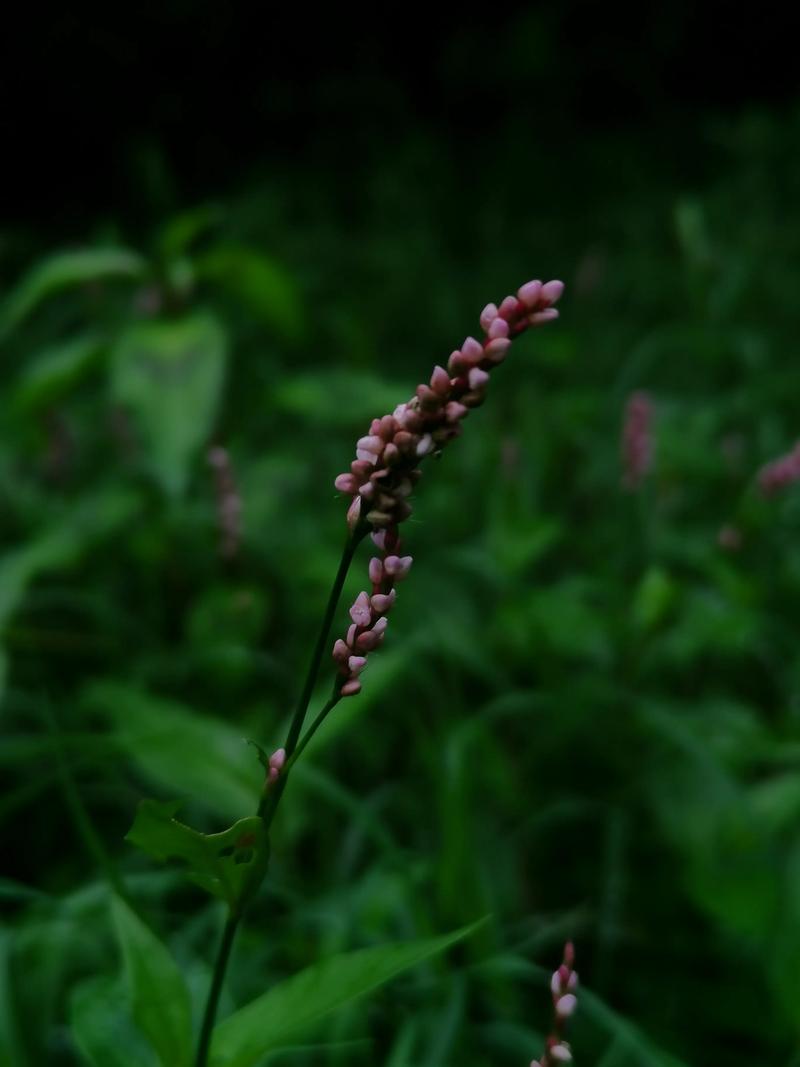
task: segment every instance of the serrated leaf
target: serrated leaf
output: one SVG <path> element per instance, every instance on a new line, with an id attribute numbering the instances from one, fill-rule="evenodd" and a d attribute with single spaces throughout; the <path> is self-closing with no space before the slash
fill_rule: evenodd
<path id="1" fill-rule="evenodd" d="M 118 938 L 121 945 L 134 1020 L 151 1043 L 164 1067 L 187 1067 L 191 1059 L 192 1044 L 190 999 L 188 989 L 178 968 L 167 949 L 156 936 L 120 898 L 113 897 L 112 910 Z"/>
<path id="2" fill-rule="evenodd" d="M 220 1023 L 215 1029 L 212 1042 L 212 1067 L 253 1067 L 267 1053 L 281 1047 L 298 1033 L 306 1030 L 330 1013 L 378 988 L 397 975 L 442 952 L 475 931 L 481 923 L 474 923 L 444 936 L 365 949 L 335 956 L 317 963 L 276 986 Z"/>
<path id="3" fill-rule="evenodd" d="M 131 685 L 102 681 L 90 685 L 83 693 L 84 703 L 107 718 L 115 726 L 115 737 L 145 777 L 171 795 L 180 794 L 190 796 L 210 810 L 228 817 L 237 818 L 254 809 L 263 775 L 257 760 L 241 733 L 222 721 L 203 714 L 184 704 L 157 696 Z"/>
<path id="4" fill-rule="evenodd" d="M 218 320 L 209 314 L 197 313 L 181 319 L 139 322 L 123 333 L 112 351 L 111 388 L 113 399 L 130 410 L 145 446 L 149 470 L 166 492 L 177 495 L 185 488 L 192 460 L 211 433 L 223 382 L 227 350 L 227 338 Z"/>
<path id="5" fill-rule="evenodd" d="M 70 1003 L 70 1027 L 73 1040 L 86 1063 L 95 1067 L 155 1067 L 156 1057 L 133 1024 L 129 1012 L 128 996 L 120 979 L 97 977 L 83 983 L 74 990 Z"/>
<path id="6" fill-rule="evenodd" d="M 0 307 L 0 338 L 11 331 L 45 298 L 62 288 L 113 278 L 139 278 L 144 272 L 146 265 L 141 257 L 125 249 L 105 248 L 81 249 L 56 253 L 33 267 L 10 293 Z"/>
<path id="7" fill-rule="evenodd" d="M 245 901 L 261 882 L 268 860 L 268 844 L 262 819 L 255 815 L 241 819 L 225 831 L 214 834 L 202 834 L 175 819 L 181 802 L 159 802 L 147 799 L 140 803 L 134 823 L 125 838 L 161 862 L 177 859 L 185 862 L 187 877 L 198 886 L 226 901 L 232 910 Z"/>

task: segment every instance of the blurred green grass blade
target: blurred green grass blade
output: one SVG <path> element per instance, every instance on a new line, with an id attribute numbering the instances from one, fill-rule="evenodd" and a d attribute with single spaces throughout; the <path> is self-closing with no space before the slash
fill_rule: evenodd
<path id="1" fill-rule="evenodd" d="M 142 257 L 126 249 L 108 248 L 80 249 L 55 253 L 32 268 L 6 297 L 0 306 L 0 339 L 6 335 L 17 326 L 47 297 L 63 288 L 116 278 L 135 280 L 144 274 L 147 265 Z"/>
<path id="2" fill-rule="evenodd" d="M 203 715 L 186 705 L 152 695 L 144 690 L 122 683 L 104 681 L 91 684 L 82 694 L 85 705 L 104 715 L 116 730 L 116 739 L 148 780 L 169 793 L 186 795 L 219 816 L 238 818 L 252 812 L 257 800 L 262 772 L 252 750 L 239 732 L 222 721 Z"/>
<path id="3" fill-rule="evenodd" d="M 53 403 L 79 382 L 97 361 L 104 348 L 104 341 L 97 334 L 85 334 L 54 345 L 34 356 L 25 366 L 12 393 L 13 404 L 20 413 L 28 413 Z"/>
<path id="4" fill-rule="evenodd" d="M 304 332 L 304 310 L 299 292 L 290 273 L 276 260 L 256 249 L 237 243 L 225 243 L 216 246 L 194 261 L 197 279 L 213 282 L 215 286 L 227 291 L 241 303 L 249 313 L 291 340 L 298 340 Z"/>
<path id="5" fill-rule="evenodd" d="M 195 313 L 179 319 L 135 323 L 120 336 L 111 353 L 111 393 L 114 401 L 130 411 L 145 447 L 148 469 L 167 494 L 179 495 L 186 487 L 192 462 L 212 432 L 223 385 L 228 346 L 227 335 L 219 321 L 209 313 Z"/>
<path id="6" fill-rule="evenodd" d="M 292 1036 L 312 1026 L 331 1012 L 378 988 L 397 975 L 442 952 L 474 932 L 481 923 L 475 923 L 444 936 L 365 949 L 336 956 L 313 965 L 276 986 L 220 1023 L 215 1029 L 212 1045 L 212 1067 L 254 1067 L 265 1054 L 282 1046 Z"/>
<path id="7" fill-rule="evenodd" d="M 96 977 L 81 984 L 72 993 L 69 1016 L 72 1039 L 89 1067 L 154 1067 L 157 1061 L 153 1052 L 133 1025 L 128 1010 L 128 998 L 122 981 L 118 978 Z"/>
<path id="8" fill-rule="evenodd" d="M 114 897 L 112 901 L 113 918 L 123 955 L 133 1017 L 156 1051 L 164 1067 L 188 1067 L 191 1057 L 192 1043 L 190 998 L 184 979 L 166 947 L 120 898 Z"/>
<path id="9" fill-rule="evenodd" d="M 225 900 L 233 910 L 257 886 L 266 869 L 268 854 L 263 821 L 256 815 L 243 818 L 221 833 L 207 835 L 194 830 L 174 818 L 179 806 L 178 802 L 167 803 L 145 800 L 140 803 L 134 824 L 125 838 L 159 861 L 181 859 L 188 864 L 187 875 L 192 881 L 213 895 Z"/>

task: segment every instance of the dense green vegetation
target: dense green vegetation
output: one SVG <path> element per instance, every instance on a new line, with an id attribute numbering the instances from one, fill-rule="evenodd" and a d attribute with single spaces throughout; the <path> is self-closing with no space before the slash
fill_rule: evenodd
<path id="1" fill-rule="evenodd" d="M 490 161 L 457 159 L 422 129 L 361 164 L 354 187 L 309 173 L 276 173 L 214 203 L 179 206 L 144 230 L 102 223 L 76 252 L 13 234 L 6 246 L 0 332 L 4 372 L 0 406 L 0 619 L 2 623 L 3 933 L 0 942 L 0 1065 L 80 1064 L 99 1040 L 109 1067 L 154 1063 L 128 1012 L 117 938 L 158 956 L 131 909 L 109 900 L 114 886 L 164 942 L 186 976 L 198 1019 L 221 923 L 220 903 L 124 842 L 141 796 L 183 800 L 181 819 L 213 833 L 254 812 L 263 772 L 247 737 L 271 749 L 281 742 L 344 538 L 344 506 L 331 486 L 372 417 L 395 407 L 476 326 L 480 308 L 534 275 L 566 280 L 561 322 L 520 340 L 458 442 L 424 472 L 404 544 L 416 560 L 359 696 L 340 704 L 298 765 L 273 830 L 271 870 L 237 943 L 221 1016 L 329 954 L 438 936 L 491 916 L 461 944 L 290 1040 L 265 1063 L 406 1067 L 520 1067 L 540 1052 L 550 1013 L 547 978 L 567 937 L 575 939 L 584 990 L 572 1033 L 576 1061 L 586 1066 L 800 1064 L 800 952 L 800 486 L 765 500 L 754 484 L 760 466 L 795 445 L 800 378 L 795 325 L 800 256 L 797 210 L 798 117 L 754 113 L 693 128 L 691 143 L 676 150 L 670 131 L 637 140 L 623 134 L 521 151 L 519 129 L 497 130 Z M 654 469 L 639 492 L 622 490 L 619 439 L 623 406 L 632 389 L 647 389 L 655 403 Z M 207 455 L 213 443 L 227 447 L 242 507 L 240 544 L 222 554 L 217 491 Z M 348 579 L 347 596 L 364 585 L 366 547 Z M 700 144 L 702 160 L 675 166 Z"/>

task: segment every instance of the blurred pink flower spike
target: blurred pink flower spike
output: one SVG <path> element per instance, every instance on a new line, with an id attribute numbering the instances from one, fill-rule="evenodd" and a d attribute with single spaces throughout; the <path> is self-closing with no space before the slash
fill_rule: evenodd
<path id="1" fill-rule="evenodd" d="M 791 484 L 800 480 L 800 442 L 798 442 L 792 451 L 764 465 L 758 475 L 758 485 L 763 495 L 771 496 L 784 489 Z"/>
<path id="2" fill-rule="evenodd" d="M 642 391 L 636 391 L 629 396 L 624 412 L 621 444 L 623 472 L 623 486 L 630 491 L 635 491 L 641 486 L 652 465 L 654 447 L 653 442 L 653 404 L 648 394 Z"/>

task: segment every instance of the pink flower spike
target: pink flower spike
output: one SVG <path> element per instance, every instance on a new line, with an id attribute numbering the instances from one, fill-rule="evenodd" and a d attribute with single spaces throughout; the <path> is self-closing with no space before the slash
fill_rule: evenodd
<path id="1" fill-rule="evenodd" d="M 363 590 L 358 596 L 350 610 L 350 615 L 355 625 L 361 627 L 367 626 L 371 621 L 370 603 L 368 594 Z"/>
<path id="2" fill-rule="evenodd" d="M 349 473 L 343 473 L 336 477 L 334 484 L 336 489 L 342 492 L 352 494 L 358 490 L 358 482 L 354 475 Z"/>
<path id="3" fill-rule="evenodd" d="M 374 557 L 370 560 L 368 572 L 370 580 L 373 584 L 379 584 L 383 579 L 384 565 L 380 559 L 376 557 Z"/>
<path id="4" fill-rule="evenodd" d="M 539 280 L 532 280 L 521 286 L 517 293 L 519 299 L 528 309 L 534 309 L 538 303 L 542 289 L 542 282 Z"/>
<path id="5" fill-rule="evenodd" d="M 498 307 L 493 303 L 488 303 L 482 311 L 479 319 L 481 327 L 487 332 L 492 323 L 497 318 L 498 312 Z"/>
<path id="6" fill-rule="evenodd" d="M 474 367 L 469 371 L 468 381 L 470 389 L 475 390 L 481 389 L 487 385 L 489 381 L 489 373 L 479 367 Z"/>
<path id="7" fill-rule="evenodd" d="M 361 682 L 357 679 L 351 679 L 343 685 L 340 691 L 342 697 L 352 696 L 358 694 L 361 690 Z"/>
<path id="8" fill-rule="evenodd" d="M 542 286 L 540 302 L 548 307 L 557 302 L 563 293 L 565 287 L 563 282 L 559 280 L 551 280 Z"/>
<path id="9" fill-rule="evenodd" d="M 488 337 L 491 339 L 508 337 L 509 331 L 509 326 L 506 320 L 498 317 L 492 324 L 488 332 Z"/>
<path id="10" fill-rule="evenodd" d="M 461 352 L 468 364 L 473 365 L 479 362 L 483 357 L 484 352 L 483 347 L 477 340 L 472 337 L 467 337 L 462 345 Z"/>
<path id="11" fill-rule="evenodd" d="M 353 676 L 360 674 L 359 673 L 363 670 L 367 663 L 366 657 L 360 656 L 350 656 L 348 663 L 349 668 Z"/>
<path id="12" fill-rule="evenodd" d="M 442 367 L 437 365 L 432 374 L 430 381 L 430 385 L 433 391 L 438 395 L 443 397 L 449 394 L 451 388 L 450 377 L 446 370 Z"/>

